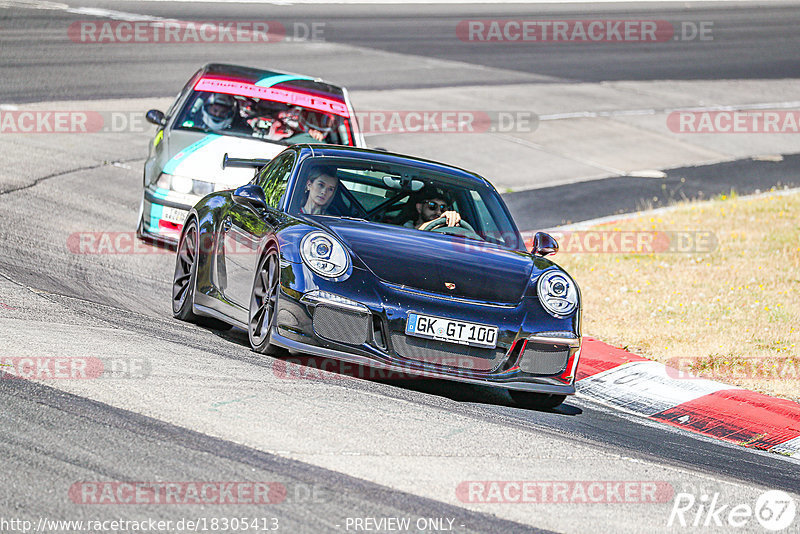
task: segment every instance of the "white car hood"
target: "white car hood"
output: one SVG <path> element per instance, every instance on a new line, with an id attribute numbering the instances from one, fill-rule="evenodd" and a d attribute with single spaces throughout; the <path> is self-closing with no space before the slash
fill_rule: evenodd
<path id="1" fill-rule="evenodd" d="M 162 171 L 167 174 L 179 175 L 210 182 L 223 186 L 237 187 L 251 180 L 255 169 L 243 168 L 230 168 L 222 169 L 223 156 L 227 153 L 231 158 L 254 159 L 272 159 L 287 146 L 254 139 L 240 138 L 215 134 L 208 134 L 176 153 L 167 163 Z"/>

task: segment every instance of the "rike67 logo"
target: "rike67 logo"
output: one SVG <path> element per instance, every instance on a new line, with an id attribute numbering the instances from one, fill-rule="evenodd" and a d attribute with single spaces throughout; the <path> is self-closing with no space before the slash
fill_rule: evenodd
<path id="1" fill-rule="evenodd" d="M 757 498 L 755 504 L 728 502 L 717 491 L 712 495 L 705 492 L 698 497 L 691 493 L 677 492 L 667 524 L 668 527 L 691 527 L 694 531 L 704 527 L 722 527 L 726 529 L 743 528 L 750 530 L 757 526 L 753 519 L 764 529 L 771 531 L 782 531 L 793 524 L 796 514 L 796 503 L 790 495 L 780 490 L 771 490 L 763 493 Z"/>

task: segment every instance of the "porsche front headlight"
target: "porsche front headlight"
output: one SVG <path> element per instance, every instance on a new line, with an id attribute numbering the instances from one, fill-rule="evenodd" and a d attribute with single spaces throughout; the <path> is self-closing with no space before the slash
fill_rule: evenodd
<path id="1" fill-rule="evenodd" d="M 342 244 L 328 234 L 317 230 L 306 235 L 301 242 L 300 248 L 302 260 L 314 272 L 322 276 L 330 278 L 336 278 L 342 275 L 347 271 L 349 264 L 349 257 Z"/>
<path id="2" fill-rule="evenodd" d="M 549 270 L 541 275 L 537 283 L 537 291 L 539 300 L 546 311 L 555 317 L 562 318 L 569 316 L 577 309 L 578 303 L 578 295 L 577 288 L 573 280 L 565 273 L 559 270 Z"/>

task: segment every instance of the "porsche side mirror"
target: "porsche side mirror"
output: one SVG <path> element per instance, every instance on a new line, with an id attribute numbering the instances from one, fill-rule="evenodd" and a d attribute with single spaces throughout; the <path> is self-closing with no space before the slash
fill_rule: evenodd
<path id="1" fill-rule="evenodd" d="M 166 119 L 164 113 L 156 109 L 152 109 L 146 112 L 146 120 L 151 123 L 158 126 L 164 126 L 166 123 Z"/>
<path id="2" fill-rule="evenodd" d="M 264 193 L 260 186 L 253 184 L 246 184 L 239 187 L 232 193 L 232 200 L 236 203 L 244 206 L 258 213 L 259 213 L 266 209 L 267 205 Z"/>
<path id="3" fill-rule="evenodd" d="M 558 243 L 552 236 L 544 232 L 537 232 L 534 237 L 531 250 L 531 254 L 543 257 L 546 256 L 557 253 L 558 249 Z"/>

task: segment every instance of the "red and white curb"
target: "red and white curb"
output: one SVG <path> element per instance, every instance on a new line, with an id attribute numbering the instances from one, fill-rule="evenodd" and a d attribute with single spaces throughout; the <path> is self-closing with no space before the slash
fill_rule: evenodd
<path id="1" fill-rule="evenodd" d="M 690 431 L 748 447 L 782 454 L 787 456 L 800 457 L 800 404 L 709 380 L 690 377 L 685 373 L 588 337 L 584 337 L 577 374 L 576 387 L 578 394 L 603 404 Z"/>

